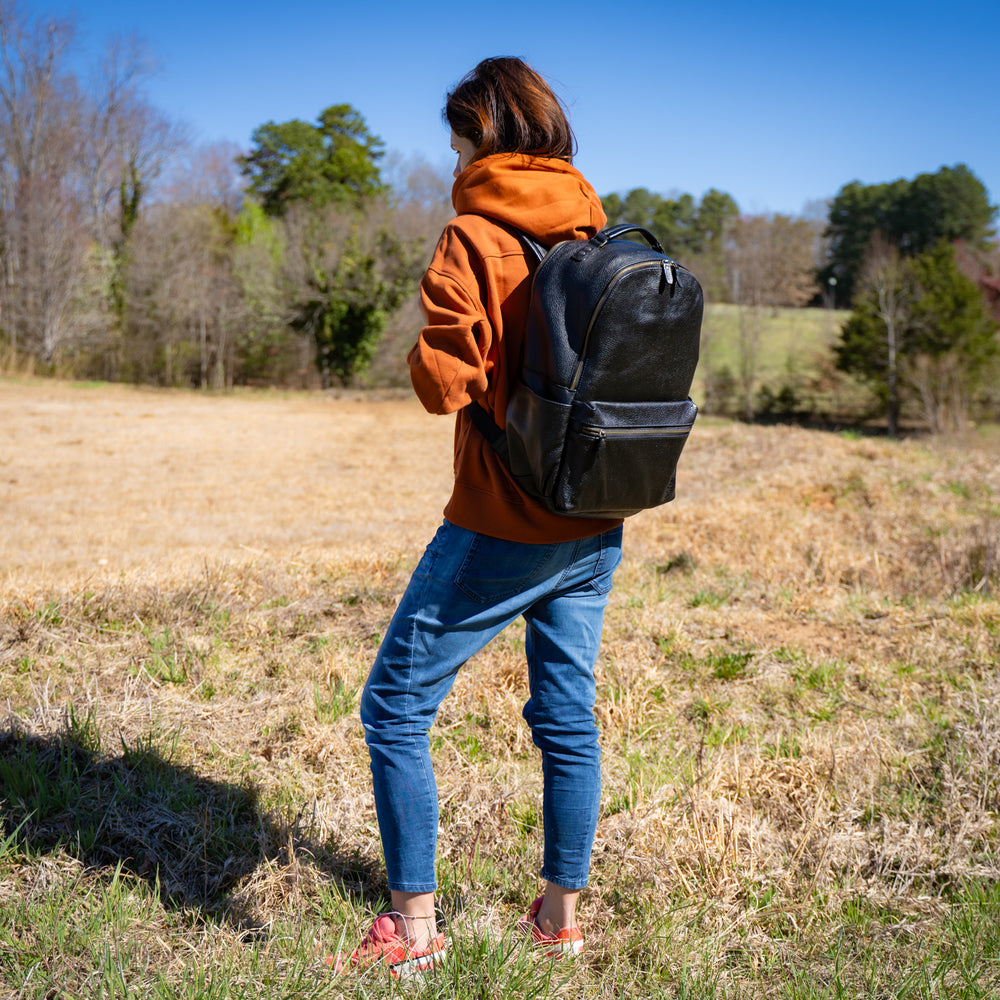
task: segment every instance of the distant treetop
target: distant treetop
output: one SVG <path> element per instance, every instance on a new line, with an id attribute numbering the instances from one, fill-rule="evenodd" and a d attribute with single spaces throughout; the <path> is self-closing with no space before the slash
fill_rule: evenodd
<path id="1" fill-rule="evenodd" d="M 344 207 L 360 207 L 365 201 L 385 191 L 378 164 L 384 153 L 383 142 L 368 131 L 364 118 L 350 104 L 332 105 L 322 111 L 316 125 L 297 119 L 281 123 L 269 122 L 258 127 L 251 136 L 251 151 L 238 161 L 252 191 L 268 215 L 283 215 L 290 202 L 305 201 L 316 207 L 332 204 Z"/>
<path id="2" fill-rule="evenodd" d="M 954 167 L 943 167 L 934 174 L 922 174 L 910 181 L 902 180 L 866 186 L 855 180 L 842 187 L 831 204 L 826 234 L 830 240 L 828 265 L 820 272 L 820 284 L 826 287 L 834 277 L 838 303 L 846 305 L 853 300 L 856 282 L 873 236 L 878 232 L 905 257 L 917 256 L 945 241 L 961 240 L 975 248 L 983 248 L 994 234 L 992 227 L 998 207 L 990 204 L 985 186 L 966 165 L 960 164 Z"/>

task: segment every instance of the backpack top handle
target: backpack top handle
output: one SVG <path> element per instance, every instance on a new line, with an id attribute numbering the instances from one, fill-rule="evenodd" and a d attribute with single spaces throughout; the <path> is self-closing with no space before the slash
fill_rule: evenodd
<path id="1" fill-rule="evenodd" d="M 602 230 L 592 238 L 592 242 L 601 247 L 611 240 L 617 239 L 628 233 L 634 232 L 640 233 L 651 248 L 662 254 L 666 253 L 657 238 L 648 230 L 638 225 L 623 223 Z"/>

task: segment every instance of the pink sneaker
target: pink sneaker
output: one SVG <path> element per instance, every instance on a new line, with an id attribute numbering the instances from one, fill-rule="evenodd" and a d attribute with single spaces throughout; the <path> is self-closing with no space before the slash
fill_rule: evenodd
<path id="1" fill-rule="evenodd" d="M 547 957 L 560 958 L 579 954 L 583 949 L 584 944 L 582 934 L 578 925 L 562 928 L 554 935 L 548 934 L 542 930 L 538 923 L 537 917 L 544 898 L 540 896 L 533 901 L 527 914 L 518 921 L 517 930 L 532 939 L 534 945 L 544 952 Z"/>
<path id="2" fill-rule="evenodd" d="M 395 921 L 390 914 L 383 914 L 377 918 L 360 946 L 351 954 L 344 953 L 326 958 L 327 964 L 332 966 L 335 974 L 343 975 L 351 971 L 361 971 L 383 963 L 393 977 L 403 979 L 416 977 L 433 970 L 444 958 L 446 953 L 444 933 L 438 934 L 426 949 L 413 951 L 398 934 Z"/>

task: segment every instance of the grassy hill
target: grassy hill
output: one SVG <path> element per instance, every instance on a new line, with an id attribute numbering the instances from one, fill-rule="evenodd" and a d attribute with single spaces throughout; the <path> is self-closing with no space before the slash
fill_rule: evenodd
<path id="1" fill-rule="evenodd" d="M 818 356 L 830 354 L 838 338 L 842 323 L 850 315 L 849 311 L 814 308 L 762 310 L 759 366 L 760 378 L 770 381 L 777 379 L 791 371 L 815 366 Z M 706 310 L 704 325 L 708 360 L 716 368 L 725 366 L 739 371 L 739 306 L 724 304 L 709 304 Z"/>
<path id="2" fill-rule="evenodd" d="M 789 411 L 818 420 L 864 422 L 873 402 L 867 388 L 835 369 L 834 351 L 842 324 L 850 312 L 816 308 L 760 310 L 756 359 L 753 365 L 752 393 L 756 414 L 790 415 Z M 708 305 L 703 326 L 701 359 L 691 395 L 705 402 L 714 413 L 744 414 L 742 375 L 744 368 L 740 307 L 728 304 Z"/>
<path id="3" fill-rule="evenodd" d="M 996 434 L 896 442 L 703 418 L 683 455 L 676 503 L 629 520 L 597 672 L 605 786 L 591 882 L 580 907 L 588 948 L 577 962 L 554 966 L 525 954 L 508 930 L 535 894 L 540 852 L 540 772 L 521 713 L 527 691 L 522 632 L 515 626 L 467 665 L 439 717 L 433 743 L 441 795 L 440 906 L 452 946 L 447 968 L 407 997 L 995 997 L 1000 991 L 1000 676 L 1000 467 Z M 380 636 L 450 490 L 452 420 L 426 416 L 413 401 L 261 393 L 220 395 L 0 380 L 0 997 L 384 997 L 401 993 L 378 976 L 333 982 L 323 958 L 362 931 L 387 901 L 357 699 Z"/>

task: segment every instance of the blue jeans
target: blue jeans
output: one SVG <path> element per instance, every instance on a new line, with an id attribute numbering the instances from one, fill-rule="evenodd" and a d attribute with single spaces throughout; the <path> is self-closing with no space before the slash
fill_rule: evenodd
<path id="1" fill-rule="evenodd" d="M 413 893 L 434 892 L 438 799 L 429 750 L 429 729 L 462 664 L 520 615 L 525 618 L 530 697 L 522 710 L 542 759 L 544 848 L 541 878 L 571 890 L 586 886 L 600 799 L 600 752 L 594 712 L 595 689 L 594 670 L 612 576 L 621 560 L 622 527 L 583 540 L 541 545 L 511 542 L 469 531 L 445 521 L 427 548 L 392 619 L 363 692 L 360 711 L 371 759 L 375 801 L 390 889 Z"/>

